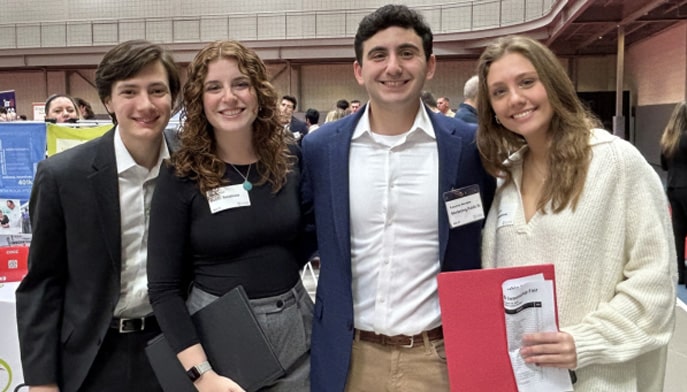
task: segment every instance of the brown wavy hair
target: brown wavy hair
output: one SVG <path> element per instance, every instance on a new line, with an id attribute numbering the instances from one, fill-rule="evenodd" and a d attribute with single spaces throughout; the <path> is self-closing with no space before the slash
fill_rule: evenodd
<path id="1" fill-rule="evenodd" d="M 661 150 L 665 157 L 670 159 L 675 155 L 682 136 L 687 130 L 687 101 L 681 101 L 674 108 L 668 123 L 664 129 L 660 141 Z"/>
<path id="2" fill-rule="evenodd" d="M 269 182 L 275 194 L 285 184 L 287 175 L 293 166 L 293 159 L 277 116 L 277 93 L 268 79 L 268 74 L 264 64 L 254 51 L 233 40 L 223 40 L 208 44 L 197 54 L 188 69 L 188 78 L 183 89 L 183 97 L 184 113 L 182 114 L 183 130 L 180 134 L 180 149 L 173 154 L 171 161 L 178 177 L 187 177 L 198 182 L 201 193 L 205 195 L 207 191 L 229 183 L 225 177 L 226 163 L 219 159 L 214 131 L 205 114 L 203 105 L 204 83 L 207 76 L 209 64 L 220 59 L 235 59 L 241 73 L 249 77 L 258 99 L 259 110 L 253 125 L 252 140 L 258 160 L 255 167 L 260 176 L 259 185 Z"/>
<path id="3" fill-rule="evenodd" d="M 485 168 L 490 174 L 504 179 L 506 183 L 513 181 L 508 157 L 527 143 L 523 137 L 507 129 L 497 122 L 490 100 L 487 78 L 491 64 L 507 54 L 518 53 L 531 62 L 545 88 L 553 113 L 548 132 L 551 138 L 549 157 L 549 175 L 545 181 L 543 191 L 537 206 L 538 210 L 545 213 L 545 207 L 549 201 L 554 214 L 570 206 L 574 210 L 581 195 L 588 170 L 591 154 L 589 140 L 592 128 L 601 127 L 599 120 L 581 103 L 570 79 L 556 56 L 546 47 L 534 39 L 522 36 L 508 36 L 497 39 L 487 47 L 481 56 L 478 63 L 479 88 L 477 105 L 479 117 L 479 126 L 477 136 L 477 144 Z"/>

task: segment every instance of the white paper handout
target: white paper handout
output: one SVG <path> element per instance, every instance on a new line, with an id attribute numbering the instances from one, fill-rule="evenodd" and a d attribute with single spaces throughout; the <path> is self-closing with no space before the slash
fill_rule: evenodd
<path id="1" fill-rule="evenodd" d="M 509 356 L 519 392 L 556 392 L 573 391 L 571 380 L 567 369 L 548 367 L 542 367 L 526 363 L 520 354 L 520 349 L 522 345 L 522 335 L 539 332 L 557 332 L 553 281 L 545 280 L 543 274 L 537 274 L 515 279 L 503 281 L 502 287 Z"/>

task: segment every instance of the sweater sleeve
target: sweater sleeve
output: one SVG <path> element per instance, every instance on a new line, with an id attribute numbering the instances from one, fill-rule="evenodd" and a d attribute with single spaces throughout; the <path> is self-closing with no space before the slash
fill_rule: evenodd
<path id="1" fill-rule="evenodd" d="M 191 261 L 187 254 L 190 225 L 190 201 L 188 189 L 193 184 L 176 177 L 172 168 L 163 163 L 158 178 L 151 206 L 148 246 L 148 262 L 147 267 L 149 294 L 154 313 L 173 350 L 177 353 L 199 341 L 194 325 L 185 305 L 186 289 L 192 273 Z"/>
<path id="2" fill-rule="evenodd" d="M 668 344 L 674 327 L 674 311 L 676 274 L 674 261 L 676 257 L 667 202 L 659 178 L 640 153 L 627 142 L 616 140 L 615 156 L 617 179 L 621 185 L 621 198 L 625 204 L 623 209 L 626 213 L 625 226 L 616 229 L 624 232 L 625 238 L 622 259 L 624 263 L 623 272 L 624 279 L 617 284 L 613 298 L 590 313 L 578 324 L 562 329 L 572 335 L 575 341 L 579 368 L 591 365 L 624 362 Z"/>

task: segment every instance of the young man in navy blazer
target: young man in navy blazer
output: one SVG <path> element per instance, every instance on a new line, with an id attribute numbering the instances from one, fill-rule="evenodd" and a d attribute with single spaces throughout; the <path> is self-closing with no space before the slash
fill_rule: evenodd
<path id="1" fill-rule="evenodd" d="M 31 392 L 120 391 L 162 391 L 143 351 L 147 341 L 160 333 L 148 299 L 146 274 L 148 211 L 160 165 L 169 154 L 163 134 L 180 89 L 178 70 L 170 54 L 159 46 L 145 41 L 138 40 L 121 43 L 105 54 L 96 72 L 96 84 L 100 98 L 113 119 L 115 127 L 99 138 L 55 155 L 39 163 L 30 200 L 30 212 L 33 235 L 29 253 L 29 270 L 16 293 L 18 327 L 24 378 Z"/>
<path id="2" fill-rule="evenodd" d="M 355 40 L 354 76 L 369 94 L 369 103 L 356 113 L 339 121 L 325 125 L 303 140 L 303 201 L 314 206 L 321 265 L 315 304 L 311 354 L 311 386 L 313 391 L 416 390 L 449 391 L 436 277 L 440 271 L 480 268 L 480 235 L 483 212 L 488 211 L 496 182 L 483 170 L 474 141 L 475 127 L 430 111 L 421 103 L 420 95 L 426 81 L 433 77 L 437 63 L 432 51 L 432 32 L 420 15 L 404 6 L 387 4 L 361 20 Z M 452 207 L 462 202 L 481 214 L 468 216 Z"/>

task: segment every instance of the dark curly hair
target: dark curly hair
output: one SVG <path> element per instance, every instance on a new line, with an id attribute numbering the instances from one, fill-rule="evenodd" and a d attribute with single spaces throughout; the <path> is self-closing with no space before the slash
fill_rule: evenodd
<path id="1" fill-rule="evenodd" d="M 294 163 L 277 114 L 278 95 L 269 80 L 265 65 L 254 51 L 233 40 L 224 40 L 211 43 L 200 50 L 188 68 L 188 78 L 183 89 L 183 99 L 184 113 L 182 114 L 183 130 L 180 134 L 180 149 L 172 155 L 171 161 L 178 176 L 187 177 L 198 182 L 201 193 L 205 195 L 207 191 L 229 183 L 225 177 L 226 165 L 217 155 L 217 146 L 214 131 L 205 114 L 203 105 L 204 83 L 208 73 L 208 64 L 223 58 L 236 60 L 241 73 L 250 78 L 251 88 L 255 90 L 258 100 L 259 110 L 253 125 L 252 139 L 258 160 L 256 168 L 260 176 L 259 185 L 269 182 L 272 186 L 272 191 L 276 193 L 286 183 L 286 178 Z"/>

